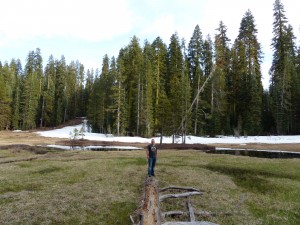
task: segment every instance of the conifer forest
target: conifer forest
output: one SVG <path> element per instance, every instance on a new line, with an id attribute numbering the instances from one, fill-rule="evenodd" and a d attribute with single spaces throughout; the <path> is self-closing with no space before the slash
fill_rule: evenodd
<path id="1" fill-rule="evenodd" d="M 273 39 L 269 41 L 273 49 L 272 64 L 269 70 L 270 84 L 267 90 L 263 88 L 261 66 L 263 59 L 263 52 L 257 36 L 256 21 L 250 10 L 246 11 L 240 22 L 239 34 L 234 41 L 227 38 L 227 26 L 221 20 L 214 36 L 203 37 L 200 26 L 196 25 L 189 41 L 182 39 L 175 32 L 170 38 L 169 43 L 165 43 L 159 36 L 152 43 L 146 40 L 142 43 L 136 35 L 130 39 L 128 45 L 120 49 L 117 57 L 103 56 L 102 67 L 95 70 L 86 68 L 78 61 L 71 61 L 68 65 L 65 58 L 56 59 L 51 55 L 48 60 L 43 59 L 39 48 L 28 53 L 24 66 L 19 59 L 0 62 L 0 130 L 27 130 L 42 127 L 53 127 L 78 117 L 86 117 L 94 132 L 109 133 L 117 135 L 130 135 L 148 137 L 159 134 L 168 135 L 180 135 L 184 134 L 213 136 L 218 135 L 281 135 L 300 134 L 300 49 L 281 1 L 275 0 L 273 11 Z"/>

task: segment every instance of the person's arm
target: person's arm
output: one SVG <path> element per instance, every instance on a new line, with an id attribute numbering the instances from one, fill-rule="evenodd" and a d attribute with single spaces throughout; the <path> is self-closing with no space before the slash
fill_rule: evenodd
<path id="1" fill-rule="evenodd" d="M 147 145 L 146 150 L 146 156 L 148 160 L 149 158 L 149 153 L 148 149 L 149 147 Z"/>
<path id="2" fill-rule="evenodd" d="M 158 148 L 156 146 L 156 160 L 158 157 Z"/>

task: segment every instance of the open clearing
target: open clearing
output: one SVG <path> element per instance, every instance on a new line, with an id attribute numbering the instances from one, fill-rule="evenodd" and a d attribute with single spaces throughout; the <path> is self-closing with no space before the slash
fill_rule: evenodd
<path id="1" fill-rule="evenodd" d="M 0 150 L 0 224 L 118 224 L 122 225 L 131 224 L 129 216 L 134 214 L 139 205 L 146 176 L 147 164 L 144 150 L 132 151 L 117 151 L 103 152 L 81 151 L 63 151 L 26 149 L 18 146 Z M 193 205 L 197 211 L 215 212 L 216 216 L 198 216 L 196 220 L 205 220 L 220 224 L 283 224 L 298 225 L 300 221 L 300 159 L 268 159 L 226 155 L 213 155 L 193 150 L 178 151 L 170 150 L 159 151 L 159 157 L 157 165 L 157 178 L 160 188 L 174 185 L 192 187 L 205 191 L 203 196 L 192 197 Z M 0 135 L 0 145 L 16 144 L 39 145 L 54 144 L 61 139 L 39 137 L 35 133 L 27 132 L 10 132 L 2 131 Z M 182 210 L 185 206 L 182 202 L 175 199 L 170 199 L 162 206 L 162 210 Z M 294 151 L 297 145 L 281 145 Z M 266 145 L 256 147 L 266 149 Z M 271 145 L 273 151 L 276 145 Z"/>

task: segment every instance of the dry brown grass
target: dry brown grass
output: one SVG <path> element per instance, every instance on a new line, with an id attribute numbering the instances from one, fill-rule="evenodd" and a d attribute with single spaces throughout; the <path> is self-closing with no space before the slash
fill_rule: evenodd
<path id="1" fill-rule="evenodd" d="M 4 160 L 16 158 L 20 159 L 29 157 L 40 156 L 34 161 L 18 161 L 10 163 L 0 164 L 0 209 L 1 213 L 0 224 L 118 224 L 123 225 L 130 224 L 129 216 L 137 209 L 147 172 L 147 164 L 144 151 L 97 152 L 85 151 L 51 151 L 41 155 L 28 151 L 12 149 L 0 150 L 0 159 Z M 180 186 L 189 186 L 206 191 L 203 196 L 192 197 L 193 205 L 197 211 L 226 212 L 231 213 L 231 216 L 221 215 L 214 217 L 204 218 L 199 216 L 197 220 L 207 220 L 221 224 L 276 224 L 296 224 L 295 221 L 300 218 L 299 212 L 300 168 L 299 159 L 288 159 L 284 160 L 276 159 L 263 159 L 225 155 L 212 155 L 196 151 L 179 151 L 165 150 L 160 152 L 156 172 L 160 188 L 173 185 Z M 185 203 L 175 200 L 171 200 L 161 207 L 165 210 L 183 209 Z M 246 201 L 240 205 L 240 198 L 245 196 Z"/>
<path id="2" fill-rule="evenodd" d="M 53 138 L 43 137 L 39 135 L 34 132 L 28 131 L 17 132 L 7 131 L 0 131 L 0 146 L 3 145 L 13 145 L 17 144 L 36 145 L 41 145 L 54 144 L 57 142 L 62 140 L 63 139 L 57 138 Z"/>
<path id="3" fill-rule="evenodd" d="M 119 224 L 123 225 L 130 224 L 129 216 L 137 208 L 147 171 L 147 164 L 144 151 L 99 152 L 83 151 L 48 151 L 41 153 L 24 149 L 11 147 L 0 151 L 0 224 Z M 205 195 L 192 198 L 193 205 L 198 211 L 229 212 L 232 216 L 221 215 L 214 217 L 205 218 L 198 216 L 199 220 L 207 220 L 221 224 L 298 224 L 300 217 L 300 166 L 299 159 L 264 159 L 226 155 L 212 155 L 193 150 L 181 151 L 164 150 L 159 153 L 156 173 L 160 188 L 173 185 L 180 186 L 190 186 L 205 191 Z M 40 137 L 32 132 L 13 132 L 1 131 L 0 136 L 0 145 L 17 144 L 38 145 L 54 144 L 62 139 Z M 296 151 L 299 145 L 272 145 L 250 144 L 245 146 L 229 145 L 222 145 L 223 147 L 240 148 L 250 148 L 288 150 Z M 175 200 L 171 200 L 161 207 L 165 210 L 183 209 L 185 203 Z M 245 202 L 240 202 L 245 196 Z M 26 161 L 31 158 L 35 160 Z"/>

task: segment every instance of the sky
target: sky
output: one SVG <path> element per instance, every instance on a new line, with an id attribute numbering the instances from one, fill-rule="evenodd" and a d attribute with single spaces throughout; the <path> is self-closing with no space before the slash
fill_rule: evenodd
<path id="1" fill-rule="evenodd" d="M 189 42 L 196 25 L 199 24 L 204 39 L 208 34 L 213 38 L 220 23 L 221 19 L 228 28 L 227 34 L 233 43 L 238 34 L 240 23 L 248 8 L 253 14 L 258 32 L 258 40 L 261 44 L 264 55 L 264 60 L 262 64 L 263 82 L 264 87 L 268 89 L 269 79 L 268 71 L 272 61 L 272 52 L 271 45 L 273 22 L 273 4 L 276 0 L 0 0 L 1 7 L 0 20 L 0 62 L 9 61 L 13 58 L 20 58 L 24 69 L 28 52 L 40 47 L 45 67 L 51 54 L 58 60 L 64 55 L 68 64 L 72 60 L 78 60 L 88 69 L 95 68 L 101 68 L 104 54 L 117 57 L 120 49 L 128 44 L 134 35 L 139 37 L 141 47 L 146 39 L 150 42 L 154 41 L 159 35 L 168 46 L 171 35 L 177 32 L 179 37 Z M 296 45 L 300 46 L 300 22 L 299 17 L 300 5 L 297 0 L 281 0 L 284 6 L 289 23 L 293 26 L 294 33 L 297 38 Z"/>

